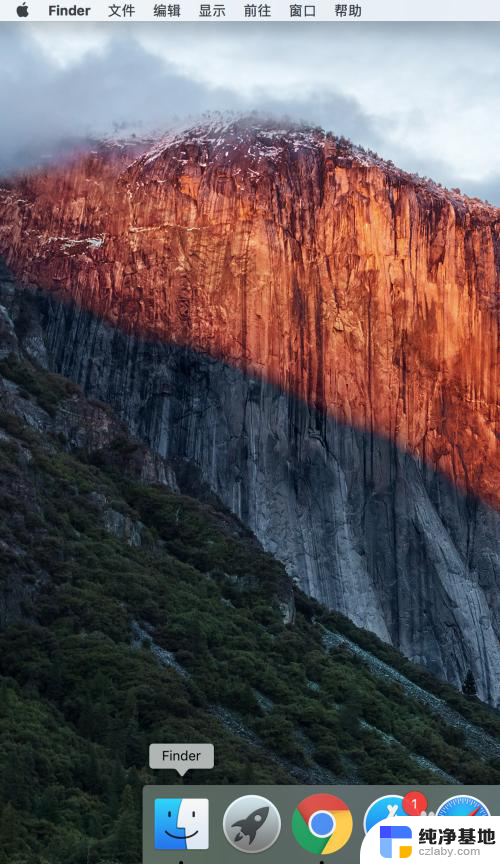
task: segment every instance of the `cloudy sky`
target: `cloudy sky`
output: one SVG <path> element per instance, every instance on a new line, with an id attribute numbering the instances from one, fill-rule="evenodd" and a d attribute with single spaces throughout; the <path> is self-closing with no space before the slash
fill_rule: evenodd
<path id="1" fill-rule="evenodd" d="M 122 124 L 135 132 L 166 129 L 174 121 L 212 109 L 261 110 L 317 123 L 379 153 L 407 170 L 416 171 L 500 205 L 500 25 L 270 24 L 155 24 L 43 24 L 0 24 L 0 170 L 7 171 L 38 158 L 62 139 L 109 133 Z"/>

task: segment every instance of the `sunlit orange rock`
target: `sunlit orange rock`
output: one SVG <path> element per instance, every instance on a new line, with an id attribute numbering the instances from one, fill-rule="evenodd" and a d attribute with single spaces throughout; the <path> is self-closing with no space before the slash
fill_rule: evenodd
<path id="1" fill-rule="evenodd" d="M 153 142 L 105 143 L 62 163 L 0 183 L 0 252 L 19 279 L 38 284 L 63 299 L 70 298 L 120 328 L 190 346 L 264 377 L 342 420 L 391 439 L 449 477 L 457 485 L 498 507 L 500 490 L 498 448 L 498 301 L 500 285 L 500 210 L 402 172 L 375 157 L 319 131 L 246 121 L 210 123 Z"/>

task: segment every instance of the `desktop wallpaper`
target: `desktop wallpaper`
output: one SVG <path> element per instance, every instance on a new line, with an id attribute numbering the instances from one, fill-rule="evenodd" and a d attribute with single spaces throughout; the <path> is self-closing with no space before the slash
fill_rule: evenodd
<path id="1" fill-rule="evenodd" d="M 478 25 L 211 26 L 25 25 L 0 26 L 0 864 L 134 864 L 141 859 L 141 787 L 163 778 L 147 766 L 152 741 L 214 741 L 216 768 L 196 775 L 197 783 L 497 784 L 500 780 L 500 674 L 498 386 L 498 305 L 500 274 L 500 140 L 497 29 Z"/>

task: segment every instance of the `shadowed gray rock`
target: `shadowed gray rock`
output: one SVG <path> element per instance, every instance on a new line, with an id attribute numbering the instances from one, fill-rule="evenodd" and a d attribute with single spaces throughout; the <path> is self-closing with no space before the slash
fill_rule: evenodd
<path id="1" fill-rule="evenodd" d="M 330 419 L 264 380 L 249 377 L 226 364 L 177 346 L 146 342 L 113 329 L 86 312 L 28 292 L 22 301 L 7 281 L 0 298 L 13 318 L 20 317 L 42 327 L 51 367 L 79 383 L 88 395 L 113 405 L 130 429 L 163 457 L 189 459 L 198 466 L 202 479 L 281 561 L 305 591 L 391 643 L 412 660 L 426 665 L 433 673 L 460 687 L 469 668 L 473 669 L 480 697 L 500 705 L 499 582 L 499 515 L 481 501 L 466 496 L 445 478 L 381 438 Z M 24 337 L 29 351 L 29 326 Z"/>

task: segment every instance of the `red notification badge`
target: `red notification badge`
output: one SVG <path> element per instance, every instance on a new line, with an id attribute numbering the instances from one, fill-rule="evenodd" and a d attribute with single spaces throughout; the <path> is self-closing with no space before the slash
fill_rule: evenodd
<path id="1" fill-rule="evenodd" d="M 404 798 L 402 804 L 404 812 L 410 816 L 418 816 L 427 810 L 428 801 L 424 794 L 418 791 L 414 791 L 407 794 Z"/>

